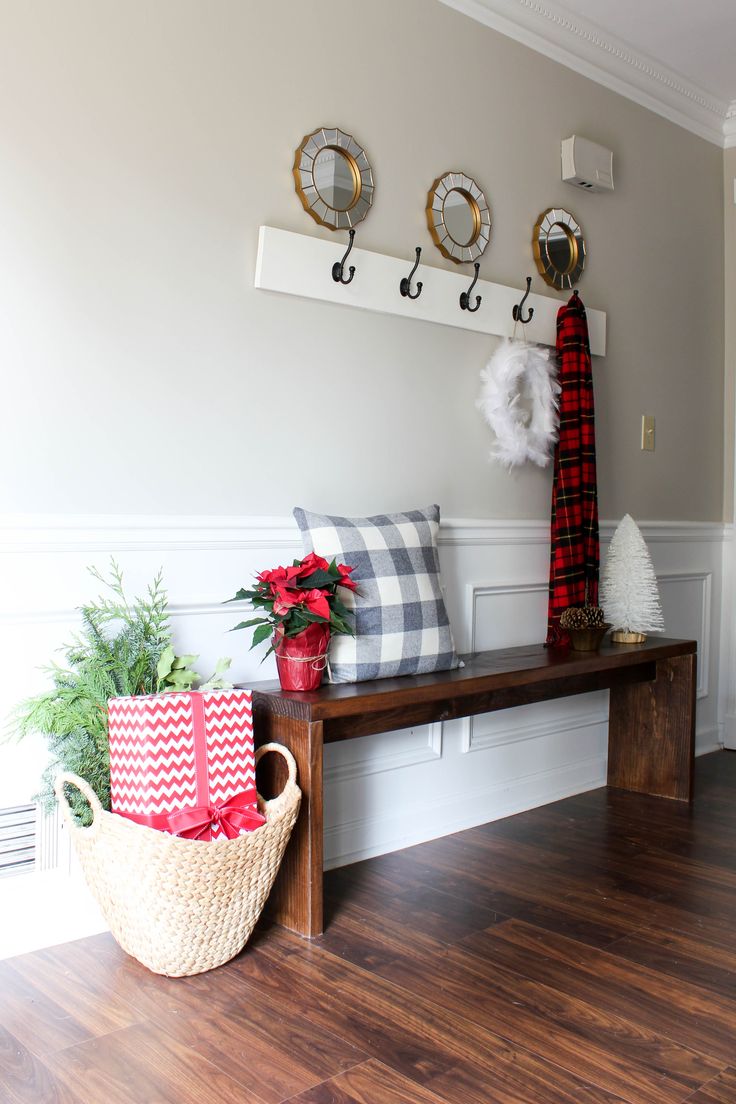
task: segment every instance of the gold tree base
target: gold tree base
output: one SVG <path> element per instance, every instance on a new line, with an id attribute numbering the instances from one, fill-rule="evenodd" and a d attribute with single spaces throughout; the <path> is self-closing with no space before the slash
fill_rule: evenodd
<path id="1" fill-rule="evenodd" d="M 610 627 L 610 624 L 605 623 L 598 626 L 590 627 L 572 628 L 567 630 L 571 643 L 572 649 L 576 651 L 598 651 L 604 638 Z"/>
<path id="2" fill-rule="evenodd" d="M 623 630 L 615 630 L 611 635 L 611 641 L 615 643 L 633 644 L 638 643 L 644 643 L 647 638 L 645 634 L 638 632 L 631 632 Z"/>

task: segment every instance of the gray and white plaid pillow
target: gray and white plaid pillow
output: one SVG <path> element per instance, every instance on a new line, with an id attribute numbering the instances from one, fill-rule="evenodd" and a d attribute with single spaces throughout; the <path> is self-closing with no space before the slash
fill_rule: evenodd
<path id="1" fill-rule="evenodd" d="M 293 513 L 302 533 L 304 549 L 354 567 L 351 577 L 359 587 L 356 594 L 343 589 L 340 595 L 346 607 L 355 611 L 355 637 L 333 635 L 330 648 L 331 681 L 340 683 L 438 671 L 457 667 L 459 663 L 441 590 L 437 546 L 440 512 L 436 504 L 426 509 L 361 518 L 322 515 L 296 508 Z"/>

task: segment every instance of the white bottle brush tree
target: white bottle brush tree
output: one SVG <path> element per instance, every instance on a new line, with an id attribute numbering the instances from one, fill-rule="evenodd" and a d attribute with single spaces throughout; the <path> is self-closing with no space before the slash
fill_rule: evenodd
<path id="1" fill-rule="evenodd" d="M 613 627 L 612 639 L 627 642 L 644 641 L 646 633 L 664 630 L 664 624 L 657 582 L 649 552 L 639 528 L 628 513 L 620 523 L 611 540 L 605 565 L 601 575 L 600 598 L 607 619 Z"/>

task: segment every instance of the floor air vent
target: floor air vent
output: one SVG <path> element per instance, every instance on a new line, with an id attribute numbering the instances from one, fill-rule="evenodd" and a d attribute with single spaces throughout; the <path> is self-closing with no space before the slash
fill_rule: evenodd
<path id="1" fill-rule="evenodd" d="M 0 877 L 13 875 L 34 869 L 36 858 L 37 807 L 34 803 L 8 808 L 0 809 Z"/>

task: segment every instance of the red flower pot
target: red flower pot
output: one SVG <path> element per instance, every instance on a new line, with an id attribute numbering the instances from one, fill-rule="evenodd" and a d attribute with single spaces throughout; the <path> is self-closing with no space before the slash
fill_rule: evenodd
<path id="1" fill-rule="evenodd" d="M 273 639 L 273 645 L 276 658 L 278 673 L 282 689 L 288 691 L 305 691 L 319 688 L 327 661 L 327 653 L 330 637 L 330 624 L 314 623 L 296 636 L 286 637 L 277 629 Z"/>

